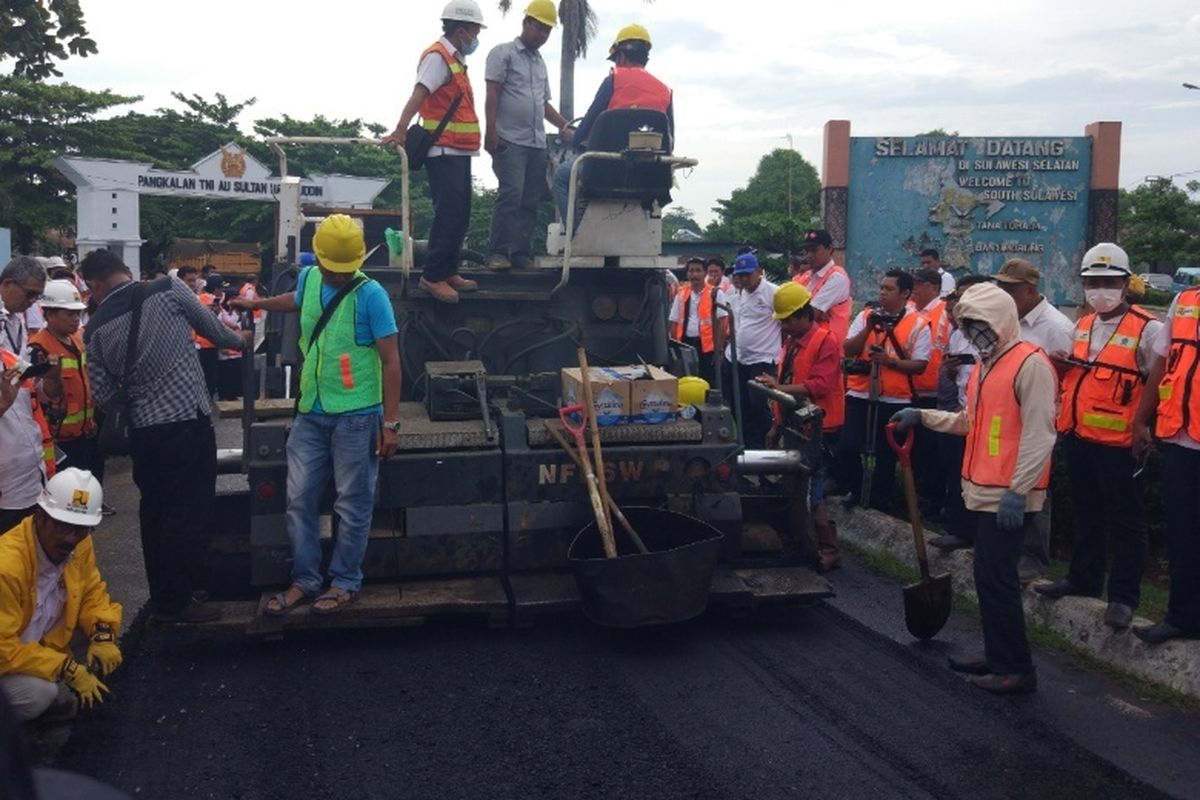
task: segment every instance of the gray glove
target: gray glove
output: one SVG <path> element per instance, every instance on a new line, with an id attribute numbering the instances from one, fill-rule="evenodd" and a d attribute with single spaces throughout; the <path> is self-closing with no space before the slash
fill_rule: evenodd
<path id="1" fill-rule="evenodd" d="M 1026 502 L 1026 495 L 1010 491 L 1001 498 L 997 513 L 998 526 L 1004 530 L 1012 531 L 1021 529 L 1024 525 Z"/>
<path id="2" fill-rule="evenodd" d="M 914 408 L 905 408 L 898 411 L 890 418 L 890 422 L 896 423 L 896 431 L 902 433 L 908 430 L 921 424 L 921 410 Z"/>

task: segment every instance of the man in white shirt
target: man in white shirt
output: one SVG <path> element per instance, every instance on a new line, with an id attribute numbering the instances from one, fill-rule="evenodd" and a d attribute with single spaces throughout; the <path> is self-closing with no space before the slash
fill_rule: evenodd
<path id="1" fill-rule="evenodd" d="M 43 293 L 46 280 L 46 271 L 37 258 L 30 256 L 17 256 L 7 263 L 0 275 L 0 346 L 23 359 L 28 359 L 28 330 L 25 317 L 27 311 L 36 303 Z"/>
<path id="2" fill-rule="evenodd" d="M 957 287 L 954 276 L 940 265 L 940 256 L 938 250 L 932 248 L 928 248 L 921 251 L 920 256 L 920 265 L 922 269 L 935 269 L 940 275 L 940 297 L 944 298 Z"/>
<path id="3" fill-rule="evenodd" d="M 1012 297 L 1018 309 L 1020 339 L 1042 348 L 1053 359 L 1059 359 L 1069 354 L 1074 345 L 1075 324 L 1054 306 L 1039 292 L 1040 270 L 1026 259 L 1013 258 L 1005 262 L 995 276 L 998 285 Z M 1027 582 L 1047 574 L 1049 567 L 1049 544 L 1051 532 L 1051 496 L 1048 492 L 1046 501 L 1033 526 L 1028 527 L 1020 568 L 1021 579 Z"/>
<path id="4" fill-rule="evenodd" d="M 852 308 L 851 283 L 848 273 L 833 260 L 833 242 L 830 233 L 822 228 L 806 231 L 802 244 L 809 264 L 809 270 L 798 275 L 794 280 L 808 288 L 813 296 L 810 302 L 816 314 L 817 322 L 828 328 L 838 341 L 844 341 L 849 326 Z"/>
<path id="5" fill-rule="evenodd" d="M 709 285 L 706 279 L 704 258 L 690 257 L 686 265 L 686 282 L 675 292 L 668 320 L 672 325 L 672 338 L 692 346 L 698 353 L 700 376 L 713 386 L 715 373 L 713 354 L 724 345 L 723 319 L 727 318 L 727 312 L 719 307 L 715 307 L 716 325 L 713 319 L 715 303 L 726 303 L 719 288 Z"/>
<path id="6" fill-rule="evenodd" d="M 995 276 L 998 285 L 1012 297 L 1017 306 L 1020 322 L 1020 338 L 1040 347 L 1051 357 L 1060 357 L 1070 352 L 1073 346 L 1075 324 L 1064 314 L 1056 308 L 1039 292 L 1040 270 L 1026 259 L 1013 258 L 1005 262 Z"/>
<path id="7" fill-rule="evenodd" d="M 726 354 L 728 360 L 737 362 L 739 384 L 737 388 L 742 412 L 743 442 L 747 449 L 765 449 L 766 437 L 774 421 L 765 395 L 749 391 L 747 383 L 762 374 L 775 374 L 775 361 L 781 348 L 782 332 L 780 324 L 774 315 L 774 296 L 778 287 L 763 277 L 763 270 L 754 253 L 745 253 L 737 257 L 733 271 L 736 287 L 726 295 L 733 312 L 734 342 L 736 354 L 728 346 Z"/>

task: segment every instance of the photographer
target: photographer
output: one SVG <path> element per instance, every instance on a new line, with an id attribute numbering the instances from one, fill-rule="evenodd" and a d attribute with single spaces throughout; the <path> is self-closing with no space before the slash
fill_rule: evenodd
<path id="1" fill-rule="evenodd" d="M 909 273 L 894 269 L 886 273 L 880 284 L 878 303 L 868 305 L 853 321 L 844 344 L 844 353 L 851 361 L 847 368 L 846 420 L 839 442 L 839 454 L 843 475 L 841 483 L 850 493 L 849 503 L 863 503 L 880 510 L 889 510 L 897 456 L 886 444 L 883 429 L 891 415 L 901 408 L 912 406 L 914 397 L 913 378 L 925 370 L 931 354 L 932 340 L 928 325 L 919 314 L 906 310 L 912 292 L 913 278 Z M 869 498 L 860 498 L 863 474 L 861 456 L 875 458 Z M 885 411 L 879 408 L 880 403 L 886 404 Z"/>

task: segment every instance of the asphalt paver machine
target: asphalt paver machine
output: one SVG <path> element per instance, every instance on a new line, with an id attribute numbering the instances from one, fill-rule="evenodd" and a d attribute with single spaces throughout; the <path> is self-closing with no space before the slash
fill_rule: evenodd
<path id="1" fill-rule="evenodd" d="M 380 464 L 374 519 L 364 567 L 367 583 L 357 603 L 342 613 L 321 618 L 302 611 L 275 619 L 246 603 L 230 620 L 246 620 L 251 632 L 270 634 L 294 627 L 412 624 L 433 616 L 478 615 L 496 625 L 525 624 L 540 614 L 578 609 L 581 597 L 567 562 L 570 542 L 593 518 L 578 465 L 553 437 L 561 406 L 561 369 L 577 365 L 577 347 L 583 347 L 592 366 L 648 364 L 682 374 L 697 356 L 668 335 L 668 285 L 664 273 L 676 260 L 661 255 L 661 208 L 668 200 L 675 170 L 696 162 L 671 155 L 664 116 L 644 111 L 609 111 L 600 117 L 592 149 L 574 162 L 569 207 L 582 206 L 582 215 L 550 226 L 547 254 L 527 270 L 469 272 L 480 287 L 454 304 L 439 303 L 419 288 L 409 221 L 407 160 L 402 156 L 403 231 L 390 267 L 366 271 L 386 288 L 394 306 L 404 376 L 398 453 Z M 816 445 L 783 451 L 745 453 L 739 442 L 735 418 L 717 390 L 705 402 L 666 422 L 601 427 L 607 487 L 617 505 L 673 511 L 703 521 L 724 535 L 708 604 L 746 610 L 769 603 L 806 602 L 832 594 L 828 582 L 804 566 L 776 566 L 769 555 L 753 555 L 738 481 L 755 472 L 806 476 L 819 447 L 819 424 L 804 421 L 812 406 L 791 414 L 796 431 L 817 430 Z M 285 519 L 290 400 L 273 398 L 223 409 L 244 419 L 244 449 L 222 452 L 224 471 L 244 473 L 247 485 L 221 494 L 206 580 L 214 597 L 246 599 L 287 585 L 291 565 Z M 295 145 L 379 146 L 374 140 L 321 139 L 269 139 L 281 160 L 280 252 L 289 256 L 275 270 L 273 294 L 294 287 L 301 228 L 316 220 L 301 209 L 298 180 L 288 176 L 285 148 Z M 276 379 L 263 382 L 288 390 L 282 375 L 299 370 L 295 316 L 267 315 L 266 360 Z M 327 519 L 322 536 L 337 536 L 336 519 Z"/>

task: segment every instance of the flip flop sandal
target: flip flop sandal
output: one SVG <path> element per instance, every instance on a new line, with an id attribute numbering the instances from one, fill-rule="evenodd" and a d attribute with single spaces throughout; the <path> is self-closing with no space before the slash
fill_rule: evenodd
<path id="1" fill-rule="evenodd" d="M 287 603 L 287 593 L 293 588 L 300 588 L 293 586 L 286 590 L 275 594 L 264 604 L 263 613 L 268 616 L 282 616 L 286 615 L 299 606 L 313 601 L 316 593 L 300 590 L 300 596 L 292 603 Z M 271 603 L 276 603 L 278 607 L 273 609 Z"/>
<path id="2" fill-rule="evenodd" d="M 328 615 L 338 613 L 355 602 L 358 596 L 359 592 L 336 588 L 331 588 L 315 599 L 311 613 L 319 615 Z M 333 606 L 322 608 L 315 604 L 322 602 L 334 602 Z"/>

